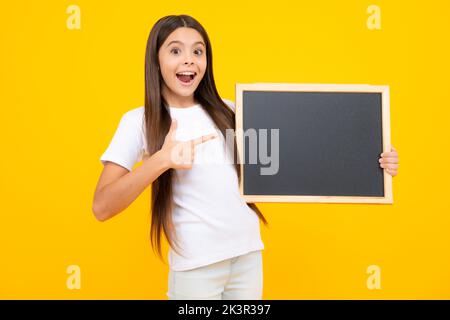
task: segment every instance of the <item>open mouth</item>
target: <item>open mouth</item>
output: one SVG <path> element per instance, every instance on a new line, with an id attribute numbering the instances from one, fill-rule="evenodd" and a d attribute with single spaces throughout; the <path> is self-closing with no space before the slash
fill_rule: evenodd
<path id="1" fill-rule="evenodd" d="M 176 76 L 179 81 L 184 85 L 189 85 L 193 83 L 193 81 L 197 74 L 195 73 L 197 72 L 179 72 L 181 73 L 176 73 Z"/>

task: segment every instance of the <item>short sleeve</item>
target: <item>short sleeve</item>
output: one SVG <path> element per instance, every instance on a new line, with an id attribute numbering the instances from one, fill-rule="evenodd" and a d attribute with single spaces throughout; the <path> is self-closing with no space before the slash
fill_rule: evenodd
<path id="1" fill-rule="evenodd" d="M 145 149 L 142 131 L 143 107 L 127 111 L 122 117 L 111 141 L 104 153 L 101 155 L 100 160 L 104 165 L 107 160 L 113 162 L 131 171 L 134 165 L 141 160 Z"/>
<path id="2" fill-rule="evenodd" d="M 235 111 L 235 105 L 233 101 L 226 99 L 222 98 L 222 99 L 233 111 L 234 113 Z"/>

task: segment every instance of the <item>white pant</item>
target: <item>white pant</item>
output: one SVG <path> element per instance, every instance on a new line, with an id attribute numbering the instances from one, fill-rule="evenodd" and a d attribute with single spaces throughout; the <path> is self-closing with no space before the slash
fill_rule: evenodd
<path id="1" fill-rule="evenodd" d="M 208 265 L 190 270 L 184 271 L 174 271 L 169 268 L 168 290 L 167 295 L 170 300 L 193 300 L 197 299 L 226 300 L 234 299 L 239 300 L 258 300 L 262 299 L 263 276 L 262 265 L 262 255 L 261 251 L 254 251 L 249 253 Z"/>

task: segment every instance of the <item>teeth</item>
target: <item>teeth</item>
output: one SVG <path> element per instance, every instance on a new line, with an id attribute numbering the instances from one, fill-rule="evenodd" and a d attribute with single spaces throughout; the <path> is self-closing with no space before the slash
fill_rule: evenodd
<path id="1" fill-rule="evenodd" d="M 196 73 L 192 72 L 180 72 L 176 74 L 180 75 L 193 75 Z"/>

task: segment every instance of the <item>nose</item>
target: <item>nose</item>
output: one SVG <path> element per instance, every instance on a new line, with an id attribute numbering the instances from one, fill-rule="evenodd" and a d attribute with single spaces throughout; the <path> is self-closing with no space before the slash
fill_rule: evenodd
<path id="1" fill-rule="evenodd" d="M 186 57 L 185 55 L 185 60 L 184 64 L 186 65 L 193 64 L 193 60 L 191 55 L 189 53 Z"/>

